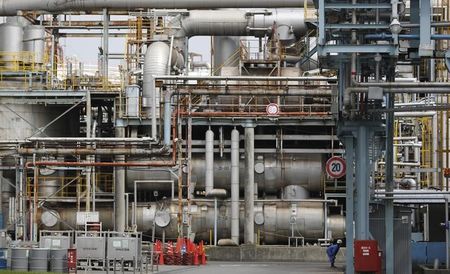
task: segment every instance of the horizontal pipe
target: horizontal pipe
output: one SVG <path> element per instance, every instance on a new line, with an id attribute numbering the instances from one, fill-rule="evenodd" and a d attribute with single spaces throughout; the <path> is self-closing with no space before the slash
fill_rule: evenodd
<path id="1" fill-rule="evenodd" d="M 220 1 L 214 0 L 166 0 L 164 1 L 158 0 L 70 0 L 72 1 L 64 0 L 0 0 L 0 16 L 11 16 L 16 15 L 18 11 L 44 11 L 49 13 L 53 13 L 75 11 L 98 11 L 103 9 L 118 10 L 153 9 L 209 9 L 232 8 L 267 8 L 286 7 L 290 8 L 303 6 L 304 0 L 279 0 L 275 1 L 271 0 L 224 0 Z"/>
<path id="2" fill-rule="evenodd" d="M 447 84 L 445 85 L 433 85 L 425 86 L 427 85 L 419 86 L 408 86 L 408 85 L 396 87 L 380 86 L 384 88 L 383 92 L 386 93 L 410 93 L 408 94 L 415 93 L 429 93 L 450 94 L 450 83 L 433 82 L 432 84 Z M 368 93 L 368 86 L 366 87 L 356 87 L 346 88 L 349 93 Z M 374 86 L 379 86 L 374 83 L 373 87 Z M 426 84 L 431 84 L 430 82 Z"/>
<path id="3" fill-rule="evenodd" d="M 41 166 L 61 166 L 68 167 L 66 166 L 75 167 L 73 166 L 80 167 L 171 167 L 177 164 L 173 161 L 161 161 L 139 162 L 59 162 L 39 161 L 34 162 L 29 162 L 26 164 L 26 168 L 31 168 Z"/>
<path id="4" fill-rule="evenodd" d="M 19 154 L 26 155 L 34 155 L 32 154 L 41 155 L 96 155 L 159 155 L 165 151 L 162 149 L 150 149 L 128 148 L 18 148 L 17 150 Z"/>
<path id="5" fill-rule="evenodd" d="M 199 95 L 245 95 L 278 96 L 331 96 L 332 92 L 331 89 L 287 89 L 278 89 L 274 90 L 268 89 L 259 89 L 255 90 L 245 89 L 229 89 L 216 90 L 210 89 L 185 89 L 187 90 L 180 89 L 176 90 L 173 94 L 184 95 L 188 95 L 192 94 Z"/>
<path id="6" fill-rule="evenodd" d="M 155 140 L 152 138 L 147 137 L 139 138 L 91 138 L 69 137 L 31 137 L 26 139 L 26 141 L 35 142 L 59 142 L 57 143 L 66 142 L 78 142 L 82 143 L 87 142 L 100 142 L 111 143 L 115 142 L 124 143 L 130 142 L 135 143 L 143 143 L 152 142 Z"/>
<path id="7" fill-rule="evenodd" d="M 264 117 L 269 115 L 265 112 L 180 112 L 180 116 L 203 117 Z M 294 117 L 295 116 L 325 116 L 331 114 L 328 112 L 281 112 L 274 116 L 269 116 L 274 118 L 279 116 L 283 117 L 290 116 Z"/>
<path id="8" fill-rule="evenodd" d="M 300 77 L 279 77 L 257 76 L 178 76 L 158 75 L 154 75 L 154 80 L 163 80 L 186 81 L 202 80 L 219 81 L 337 81 L 337 77 L 304 77 L 306 76 Z"/>

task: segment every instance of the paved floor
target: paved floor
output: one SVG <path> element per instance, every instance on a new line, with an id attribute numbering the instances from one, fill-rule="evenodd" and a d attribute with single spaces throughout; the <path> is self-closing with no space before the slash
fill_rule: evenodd
<path id="1" fill-rule="evenodd" d="M 175 274 L 179 273 L 184 274 L 188 274 L 192 273 L 199 274 L 247 274 L 251 273 L 264 274 L 325 274 L 334 273 L 343 274 L 344 272 L 342 265 L 336 269 L 331 269 L 327 263 L 275 263 L 271 262 L 267 263 L 263 263 L 225 262 L 208 262 L 208 264 L 204 266 L 168 266 L 164 265 L 159 267 L 159 271 L 155 271 L 154 273 L 162 273 Z M 78 270 L 79 274 L 85 273 L 100 274 L 151 274 L 151 271 L 146 272 L 145 270 L 141 272 L 139 271 L 133 272 L 117 270 L 116 272 L 112 271 L 106 272 L 107 271 Z"/>
<path id="2" fill-rule="evenodd" d="M 226 262 L 210 262 L 205 266 L 193 267 L 171 266 L 161 266 L 158 273 L 174 273 L 172 274 L 180 273 L 187 274 L 191 273 L 202 274 L 245 274 L 249 273 L 268 274 L 273 274 L 277 273 L 282 274 L 315 274 L 338 273 L 343 273 L 342 267 L 335 269 L 330 268 L 328 264 L 324 263 L 258 263 Z"/>

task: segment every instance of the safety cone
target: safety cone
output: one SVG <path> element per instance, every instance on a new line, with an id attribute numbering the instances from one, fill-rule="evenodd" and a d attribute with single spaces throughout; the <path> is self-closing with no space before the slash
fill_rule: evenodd
<path id="1" fill-rule="evenodd" d="M 198 252 L 197 249 L 194 249 L 194 260 L 193 264 L 197 266 L 199 266 Z"/>
<path id="2" fill-rule="evenodd" d="M 159 265 L 164 265 L 164 253 L 161 251 L 159 251 Z"/>

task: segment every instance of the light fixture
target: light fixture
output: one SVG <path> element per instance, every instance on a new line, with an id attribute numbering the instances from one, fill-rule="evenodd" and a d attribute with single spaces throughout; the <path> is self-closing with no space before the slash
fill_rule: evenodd
<path id="1" fill-rule="evenodd" d="M 389 27 L 392 34 L 399 34 L 402 30 L 401 24 L 400 23 L 397 18 L 393 18 L 391 22 Z"/>

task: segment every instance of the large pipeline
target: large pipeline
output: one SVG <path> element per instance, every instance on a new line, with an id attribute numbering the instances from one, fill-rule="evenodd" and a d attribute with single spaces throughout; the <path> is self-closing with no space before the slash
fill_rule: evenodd
<path id="1" fill-rule="evenodd" d="M 254 220 L 255 232 L 259 232 L 261 242 L 265 244 L 286 244 L 294 228 L 294 235 L 304 237 L 308 240 L 316 240 L 325 236 L 325 226 L 331 233 L 333 238 L 340 238 L 344 237 L 345 224 L 344 217 L 340 215 L 325 216 L 324 207 L 324 202 L 309 202 L 255 201 Z M 156 224 L 156 237 L 162 237 L 164 231 L 166 239 L 175 239 L 178 234 L 177 223 L 178 201 L 167 202 L 161 210 L 161 203 L 149 203 L 144 206 L 137 206 L 137 231 L 150 232 L 152 228 L 154 217 Z M 192 228 L 196 240 L 210 241 L 210 231 L 214 229 L 214 203 L 210 201 L 194 201 L 191 206 Z M 59 230 L 69 229 L 68 225 L 75 227 L 76 217 L 76 208 L 60 208 L 53 213 L 65 222 L 47 219 L 48 226 L 41 222 L 40 226 L 44 229 Z M 231 227 L 231 203 L 227 201 L 218 201 L 218 239 L 230 239 Z M 98 208 L 100 219 L 105 230 L 113 229 L 113 210 L 106 208 Z M 243 233 L 245 221 L 244 212 L 244 201 L 240 201 L 239 220 L 240 242 L 243 242 Z M 130 218 L 129 223 L 131 223 L 132 213 L 130 209 Z"/>
<path id="2" fill-rule="evenodd" d="M 0 16 L 11 16 L 16 15 L 18 11 L 45 11 L 51 13 L 75 11 L 99 11 L 105 8 L 112 10 L 158 9 L 209 9 L 232 8 L 252 8 L 303 7 L 304 0 L 279 0 L 275 1 L 271 0 L 223 0 L 221 1 L 213 0 L 125 0 L 62 0 L 0 0 Z"/>

